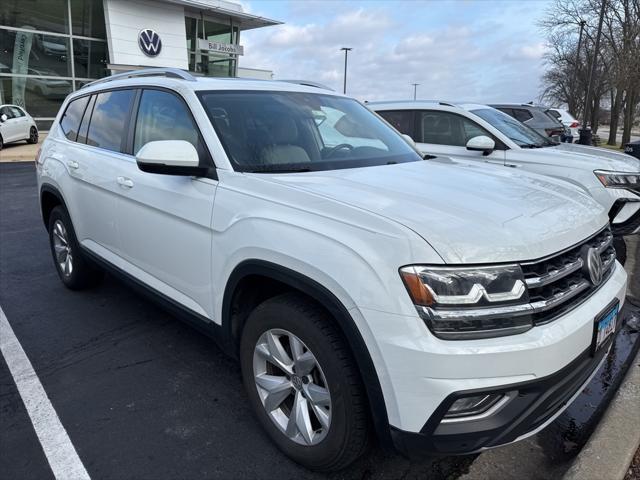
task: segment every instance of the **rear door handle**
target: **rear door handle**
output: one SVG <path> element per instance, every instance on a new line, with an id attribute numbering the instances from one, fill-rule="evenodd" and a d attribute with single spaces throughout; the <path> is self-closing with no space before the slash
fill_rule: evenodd
<path id="1" fill-rule="evenodd" d="M 67 165 L 70 169 L 74 169 L 75 170 L 79 168 L 79 163 L 75 161 L 69 160 L 71 161 L 67 161 Z"/>
<path id="2" fill-rule="evenodd" d="M 124 177 L 120 176 L 118 177 L 117 178 L 117 183 L 121 186 L 125 188 L 131 188 L 135 185 L 131 179 Z"/>

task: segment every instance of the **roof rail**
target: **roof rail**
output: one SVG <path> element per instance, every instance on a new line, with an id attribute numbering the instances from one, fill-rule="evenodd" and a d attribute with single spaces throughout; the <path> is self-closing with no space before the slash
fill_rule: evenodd
<path id="1" fill-rule="evenodd" d="M 183 70 L 175 68 L 150 68 L 144 69 L 130 71 L 117 74 L 94 81 L 84 85 L 83 88 L 121 79 L 130 78 L 154 76 L 161 76 L 173 78 L 178 78 L 189 81 L 196 81 L 196 77 Z"/>
<path id="2" fill-rule="evenodd" d="M 283 80 L 278 80 L 276 81 L 295 84 L 323 89 L 326 90 L 334 91 L 333 89 L 323 84 L 313 81 L 304 80 L 286 79 L 281 79 Z"/>

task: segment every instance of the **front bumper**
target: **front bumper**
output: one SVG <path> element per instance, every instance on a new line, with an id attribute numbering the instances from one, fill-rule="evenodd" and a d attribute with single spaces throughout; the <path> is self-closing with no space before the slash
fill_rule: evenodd
<path id="1" fill-rule="evenodd" d="M 610 348 L 613 338 L 593 356 L 588 348 L 571 363 L 555 373 L 544 378 L 502 386 L 490 389 L 478 389 L 456 392 L 448 396 L 435 411 L 419 433 L 407 432 L 392 427 L 391 433 L 395 448 L 409 457 L 417 457 L 426 453 L 447 455 L 456 454 L 467 454 L 510 443 L 532 434 L 543 428 L 560 414 L 582 390 L 596 371 Z M 450 423 L 440 423 L 454 401 L 462 397 L 482 394 L 505 394 L 510 399 L 497 413 L 479 419 Z"/>

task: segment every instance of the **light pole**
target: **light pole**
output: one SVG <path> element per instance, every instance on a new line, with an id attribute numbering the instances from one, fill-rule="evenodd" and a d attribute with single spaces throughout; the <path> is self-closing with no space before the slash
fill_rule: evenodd
<path id="1" fill-rule="evenodd" d="M 604 16 L 607 0 L 602 0 L 598 26 L 592 59 L 587 88 L 583 127 L 580 133 L 579 143 L 585 145 L 592 145 L 592 129 L 587 126 L 590 121 L 592 125 L 594 119 L 590 117 L 590 105 L 592 100 L 593 80 L 595 73 L 598 53 Z"/>
<path id="2" fill-rule="evenodd" d="M 410 85 L 413 85 L 414 89 L 413 100 L 416 100 L 417 96 L 417 86 L 421 84 L 417 83 L 413 83 Z"/>
<path id="3" fill-rule="evenodd" d="M 343 89 L 343 93 L 346 94 L 347 73 L 347 62 L 348 52 L 352 50 L 352 48 L 348 47 L 342 47 L 341 50 L 344 51 L 344 78 Z"/>

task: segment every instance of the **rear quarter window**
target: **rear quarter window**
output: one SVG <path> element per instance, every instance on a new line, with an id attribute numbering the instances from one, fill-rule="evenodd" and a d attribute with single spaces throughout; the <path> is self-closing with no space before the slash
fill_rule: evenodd
<path id="1" fill-rule="evenodd" d="M 90 97 L 86 96 L 71 101 L 67 107 L 60 123 L 61 128 L 68 140 L 76 141 L 80 123 L 85 109 Z"/>

